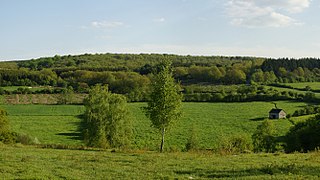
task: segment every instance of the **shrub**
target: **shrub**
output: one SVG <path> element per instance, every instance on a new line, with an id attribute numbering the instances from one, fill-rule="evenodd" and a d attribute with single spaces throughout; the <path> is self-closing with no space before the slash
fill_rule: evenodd
<path id="1" fill-rule="evenodd" d="M 265 120 L 259 125 L 258 126 L 256 130 L 252 136 L 253 144 L 255 153 L 256 152 L 275 152 L 276 150 L 276 141 L 275 132 L 276 134 L 275 128 L 273 124 L 270 120 Z"/>
<path id="2" fill-rule="evenodd" d="M 186 144 L 186 151 L 190 151 L 199 149 L 199 143 L 196 129 L 194 128 L 196 127 L 192 127 L 191 131 L 189 132 L 191 132 L 189 136 L 188 140 Z"/>
<path id="3" fill-rule="evenodd" d="M 0 142 L 6 143 L 6 144 L 10 143 L 14 143 L 16 139 L 17 134 L 10 131 L 9 120 L 8 122 L 6 115 L 7 117 L 7 112 L 5 110 L 1 109 L 0 110 Z"/>
<path id="4" fill-rule="evenodd" d="M 39 140 L 35 137 L 35 138 L 32 137 L 26 134 L 19 134 L 18 136 L 17 134 L 16 142 L 26 145 L 40 144 Z"/>
<path id="5" fill-rule="evenodd" d="M 235 154 L 240 153 L 251 152 L 252 148 L 252 143 L 249 137 L 245 135 L 234 135 L 236 136 L 232 136 L 222 141 L 220 148 L 220 152 L 226 154 Z"/>
<path id="6" fill-rule="evenodd" d="M 306 152 L 311 150 L 315 150 L 315 149 L 320 147 L 320 114 L 319 114 L 314 117 L 311 118 L 304 122 L 299 122 L 289 130 L 289 131 L 286 135 L 285 142 L 286 140 L 286 152 L 290 152 L 299 151 Z"/>

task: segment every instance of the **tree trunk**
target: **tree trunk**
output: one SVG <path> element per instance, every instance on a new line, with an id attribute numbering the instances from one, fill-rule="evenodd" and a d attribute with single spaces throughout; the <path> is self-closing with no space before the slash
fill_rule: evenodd
<path id="1" fill-rule="evenodd" d="M 162 153 L 163 152 L 164 142 L 165 132 L 165 128 L 163 128 L 162 131 L 162 139 L 160 147 L 160 152 Z"/>

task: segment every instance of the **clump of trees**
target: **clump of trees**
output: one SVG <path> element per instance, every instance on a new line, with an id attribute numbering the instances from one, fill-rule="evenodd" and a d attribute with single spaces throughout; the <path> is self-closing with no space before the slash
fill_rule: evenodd
<path id="1" fill-rule="evenodd" d="M 320 107 L 318 106 L 311 105 L 307 106 L 301 109 L 299 109 L 295 111 L 294 112 L 292 115 L 292 117 L 304 116 L 305 115 L 316 114 L 320 113 Z"/>
<path id="2" fill-rule="evenodd" d="M 83 120 L 84 136 L 85 143 L 89 146 L 95 147 L 106 148 L 126 148 L 130 146 L 132 135 L 132 128 L 131 119 L 128 112 L 126 102 L 126 98 L 122 95 L 110 93 L 107 86 L 96 85 L 90 90 L 89 95 L 85 100 L 85 108 L 86 108 Z"/>
<path id="3" fill-rule="evenodd" d="M 301 152 L 306 152 L 315 150 L 320 147 L 320 114 L 316 115 L 316 116 L 309 119 L 304 122 L 299 122 L 292 127 L 286 135 L 286 140 L 285 138 L 286 145 L 286 149 L 285 147 L 286 152 L 292 152 L 296 151 Z"/>
<path id="4" fill-rule="evenodd" d="M 285 136 L 277 137 L 276 133 L 275 128 L 271 120 L 265 120 L 258 126 L 256 130 L 252 136 L 254 151 L 257 152 L 265 152 L 272 153 L 284 149 L 287 153 L 296 152 L 305 152 L 317 150 L 320 146 L 320 114 L 317 114 L 316 116 L 308 119 L 308 120 L 294 124 L 290 129 Z"/>

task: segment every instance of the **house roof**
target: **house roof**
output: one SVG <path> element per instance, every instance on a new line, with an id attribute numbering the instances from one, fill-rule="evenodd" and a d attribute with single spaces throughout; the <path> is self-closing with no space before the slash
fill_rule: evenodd
<path id="1" fill-rule="evenodd" d="M 279 113 L 284 110 L 282 109 L 274 109 L 274 108 L 270 110 L 269 113 Z"/>

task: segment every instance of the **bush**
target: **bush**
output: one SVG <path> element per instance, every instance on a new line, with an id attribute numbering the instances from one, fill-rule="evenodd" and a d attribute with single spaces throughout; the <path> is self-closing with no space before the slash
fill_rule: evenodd
<path id="1" fill-rule="evenodd" d="M 4 142 L 2 143 L 8 144 L 15 143 L 17 138 L 17 133 L 13 132 L 1 132 L 0 135 L 0 142 Z"/>
<path id="2" fill-rule="evenodd" d="M 97 85 L 91 89 L 88 97 L 86 98 L 84 103 L 86 108 L 83 120 L 82 122 L 84 126 L 83 125 L 84 138 L 85 142 L 88 146 L 104 148 L 126 148 L 130 147 L 131 140 L 132 136 L 132 129 L 131 118 L 128 111 L 127 106 L 126 98 L 122 95 L 114 94 L 109 91 L 107 86 Z"/>
<path id="3" fill-rule="evenodd" d="M 16 139 L 17 134 L 13 132 L 10 131 L 10 128 L 9 123 L 6 116 L 7 116 L 7 112 L 5 110 L 1 109 L 0 110 L 0 142 L 7 143 L 5 144 L 13 143 L 17 140 Z"/>
<path id="4" fill-rule="evenodd" d="M 199 149 L 199 143 L 196 129 L 194 128 L 196 127 L 193 127 L 190 132 L 191 132 L 187 142 L 186 145 L 186 151 L 190 151 Z"/>
<path id="5" fill-rule="evenodd" d="M 222 141 L 220 148 L 220 152 L 224 154 L 235 154 L 242 153 L 251 152 L 252 148 L 252 143 L 249 137 L 245 135 L 237 135 L 228 138 Z"/>
<path id="6" fill-rule="evenodd" d="M 26 145 L 29 145 L 40 144 L 39 140 L 35 137 L 35 138 L 32 137 L 26 134 L 19 134 L 18 136 L 17 134 L 16 142 L 19 143 Z"/>
<path id="7" fill-rule="evenodd" d="M 315 149 L 320 147 L 320 114 L 319 114 L 312 118 L 311 118 L 304 122 L 299 122 L 289 130 L 289 131 L 286 135 L 285 139 L 286 143 L 286 152 L 290 152 L 299 151 L 306 152 L 311 150 L 315 150 Z"/>
<path id="8" fill-rule="evenodd" d="M 265 120 L 259 125 L 258 126 L 256 130 L 252 136 L 253 144 L 255 153 L 256 152 L 275 152 L 276 150 L 277 140 L 276 142 L 275 132 L 276 134 L 275 128 L 273 124 L 270 120 Z"/>

